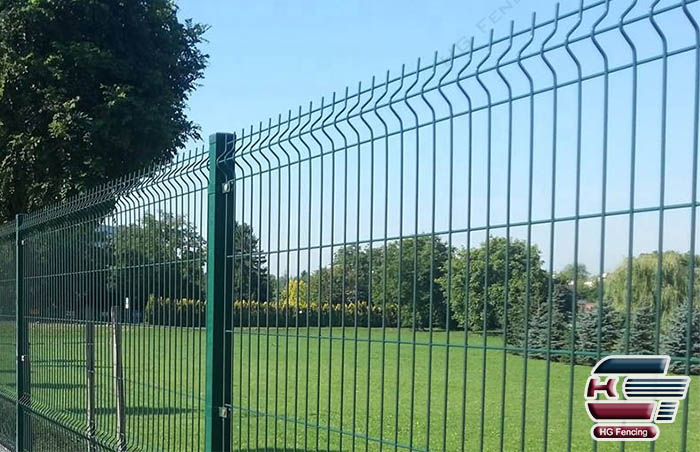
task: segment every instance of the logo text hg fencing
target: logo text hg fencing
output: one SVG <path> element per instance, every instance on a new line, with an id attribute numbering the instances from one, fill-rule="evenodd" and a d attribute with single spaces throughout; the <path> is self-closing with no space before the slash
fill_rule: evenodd
<path id="1" fill-rule="evenodd" d="M 679 404 L 686 396 L 690 380 L 687 376 L 666 376 L 670 361 L 669 356 L 610 356 L 603 359 L 593 368 L 586 384 L 585 393 L 587 413 L 596 424 L 591 429 L 592 438 L 599 441 L 652 441 L 658 439 L 659 431 L 657 424 L 674 422 Z M 622 381 L 622 400 L 617 388 L 618 381 Z M 599 394 L 605 398 L 598 400 Z"/>

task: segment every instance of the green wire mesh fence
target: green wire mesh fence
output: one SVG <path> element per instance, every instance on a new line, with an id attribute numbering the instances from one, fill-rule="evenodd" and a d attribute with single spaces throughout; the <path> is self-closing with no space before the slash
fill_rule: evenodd
<path id="1" fill-rule="evenodd" d="M 17 398 L 16 363 L 14 359 L 16 352 L 16 327 L 15 304 L 16 276 L 15 244 L 16 240 L 14 222 L 0 227 L 0 256 L 2 256 L 2 263 L 0 270 L 0 355 L 0 414 L 0 444 L 14 449 L 16 425 L 16 407 L 14 402 Z"/>
<path id="2" fill-rule="evenodd" d="M 3 265 L 0 281 L 3 356 L 0 371 L 0 442 L 18 450 L 66 449 L 113 450 L 367 450 L 618 450 L 619 443 L 593 443 L 582 393 L 594 362 L 610 354 L 670 354 L 672 373 L 692 376 L 691 386 L 674 423 L 663 425 L 657 442 L 626 444 L 626 450 L 691 450 L 700 440 L 700 315 L 694 298 L 697 285 L 697 168 L 700 86 L 700 38 L 697 1 L 595 1 L 540 21 L 479 44 L 454 45 L 449 52 L 329 96 L 234 134 L 214 134 L 207 153 L 189 154 L 41 212 L 23 216 L 0 230 Z"/>
<path id="3" fill-rule="evenodd" d="M 690 374 L 699 364 L 692 334 L 696 255 L 698 40 L 695 4 L 634 2 L 595 2 L 539 23 L 533 15 L 531 26 L 478 46 L 474 44 L 377 78 L 232 135 L 218 135 L 216 159 L 223 183 L 218 199 L 227 227 L 216 266 L 223 265 L 226 282 L 217 294 L 222 320 L 213 334 L 223 335 L 213 355 L 217 383 L 227 388 L 212 405 L 217 421 L 225 420 L 214 436 L 213 449 L 258 450 L 554 450 L 591 448 L 590 425 L 580 392 L 591 363 L 612 352 L 674 355 L 673 371 Z M 676 424 L 665 430 L 656 447 L 686 449 L 697 435 L 698 403 L 691 395 Z M 668 281 L 677 264 L 679 280 Z"/>
<path id="4" fill-rule="evenodd" d="M 21 261 L 17 270 L 22 285 L 16 323 L 14 296 L 3 297 L 3 316 L 7 299 L 9 321 L 3 321 L 3 347 L 13 346 L 15 325 L 20 325 L 26 340 L 18 363 L 23 379 L 16 412 L 24 432 L 17 430 L 17 450 L 197 450 L 204 439 L 203 410 L 205 341 L 203 336 L 205 287 L 206 239 L 201 233 L 206 215 L 207 156 L 200 152 L 179 157 L 173 162 L 118 181 L 38 213 L 19 217 L 17 230 L 11 232 L 9 243 L 14 246 L 16 237 L 21 250 Z M 3 350 L 3 367 L 13 371 L 15 353 Z M 14 268 L 6 281 L 14 284 Z M 14 375 L 3 373 L 3 382 Z M 10 383 L 8 396 L 15 399 Z M 7 294 L 12 295 L 13 287 L 7 286 Z"/>

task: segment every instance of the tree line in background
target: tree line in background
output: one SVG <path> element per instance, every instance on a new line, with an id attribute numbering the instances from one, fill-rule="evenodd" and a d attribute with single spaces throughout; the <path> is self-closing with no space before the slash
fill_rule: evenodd
<path id="1" fill-rule="evenodd" d="M 676 357 L 686 357 L 690 255 L 671 251 L 663 253 L 660 260 L 657 253 L 639 255 L 631 260 L 631 278 L 627 278 L 629 262 L 624 260 L 611 274 L 592 277 L 584 265 L 570 265 L 550 276 L 543 266 L 540 250 L 522 240 L 494 237 L 472 249 L 463 247 L 450 250 L 440 237 L 405 238 L 376 248 L 342 248 L 334 253 L 333 264 L 288 280 L 281 279 L 281 306 L 313 308 L 319 299 L 322 305 L 340 306 L 369 300 L 369 304 L 387 312 L 386 325 L 425 329 L 434 327 L 503 334 L 512 351 L 519 352 L 526 345 L 534 358 L 548 357 L 555 361 L 569 361 L 571 349 L 577 350 L 576 362 L 593 364 L 599 353 L 667 353 Z M 692 322 L 691 355 L 700 360 L 700 309 L 695 308 Z M 672 370 L 682 372 L 686 363 L 674 361 Z M 692 373 L 700 373 L 700 362 L 691 364 Z M 627 303 L 629 299 L 629 336 L 627 325 Z M 700 258 L 696 257 L 695 267 L 700 269 Z M 659 260 L 662 270 L 660 276 L 657 271 Z M 700 281 L 696 275 L 696 290 Z"/>
<path id="2" fill-rule="evenodd" d="M 580 352 L 575 358 L 582 363 L 594 363 L 598 353 L 622 352 L 646 354 L 664 352 L 677 357 L 685 357 L 686 349 L 690 256 L 673 251 L 645 254 L 623 262 L 610 274 L 592 277 L 584 265 L 570 265 L 551 275 L 544 269 L 540 250 L 522 240 L 493 237 L 474 248 L 450 248 L 441 237 L 410 237 L 375 247 L 342 246 L 336 249 L 329 264 L 320 268 L 301 270 L 298 276 L 273 276 L 267 269 L 267 256 L 249 225 L 236 225 L 236 236 L 227 252 L 234 258 L 231 284 L 234 324 L 242 326 L 348 326 L 458 329 L 504 335 L 508 346 L 516 352 L 526 344 L 534 358 L 548 356 L 553 360 L 568 360 L 571 348 Z M 700 359 L 700 309 L 695 309 L 691 342 L 693 356 Z M 682 371 L 683 362 L 673 362 L 674 371 Z M 629 337 L 627 333 L 627 301 L 629 300 Z M 700 372 L 700 363 L 691 365 L 694 373 Z M 700 269 L 700 258 L 695 256 L 695 267 Z M 152 298 L 152 309 L 161 303 Z M 656 272 L 660 261 L 662 272 Z M 577 327 L 572 335 L 574 319 Z"/>
<path id="3" fill-rule="evenodd" d="M 590 275 L 585 266 L 569 266 L 551 275 L 544 269 L 540 250 L 522 240 L 493 237 L 474 248 L 450 248 L 440 236 L 409 237 L 374 247 L 343 246 L 334 250 L 331 264 L 308 271 L 301 270 L 298 276 L 274 276 L 268 269 L 267 255 L 249 224 L 235 224 L 227 253 L 227 298 L 233 300 L 231 313 L 237 326 L 340 326 L 457 329 L 504 336 L 509 349 L 518 354 L 526 344 L 531 357 L 549 357 L 553 360 L 570 360 L 570 349 L 578 350 L 577 362 L 594 363 L 598 352 L 667 353 L 677 357 L 686 356 L 690 255 L 671 251 L 639 255 L 603 277 Z M 139 310 L 150 324 L 203 326 L 206 312 L 206 242 L 195 226 L 184 218 L 164 213 L 146 216 L 136 224 L 112 229 L 97 225 L 87 225 L 60 239 L 36 247 L 37 259 L 58 253 L 67 257 L 54 272 L 70 275 L 74 282 L 60 286 L 70 292 L 73 305 L 87 305 L 89 300 L 101 300 L 107 305 L 123 303 L 128 296 L 132 310 Z M 39 279 L 30 281 L 27 289 L 39 292 L 31 300 L 53 300 L 65 298 L 48 281 Z M 693 357 L 700 358 L 700 309 L 694 309 L 691 344 Z M 102 265 L 108 271 L 91 273 L 77 271 Z M 46 302 L 36 310 L 59 309 L 54 302 Z M 674 370 L 682 370 L 684 363 L 674 362 Z M 700 373 L 700 363 L 693 363 L 692 370 Z M 41 313 L 55 318 L 61 313 Z M 696 268 L 700 268 L 700 257 L 695 257 Z M 657 272 L 660 259 L 663 271 Z M 627 329 L 629 299 L 629 335 Z"/>

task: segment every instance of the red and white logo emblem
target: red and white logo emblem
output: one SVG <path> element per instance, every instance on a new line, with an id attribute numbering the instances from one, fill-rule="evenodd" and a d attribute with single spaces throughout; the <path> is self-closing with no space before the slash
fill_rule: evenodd
<path id="1" fill-rule="evenodd" d="M 670 423 L 674 421 L 680 401 L 686 397 L 690 380 L 689 376 L 666 376 L 670 362 L 670 356 L 655 356 L 634 355 L 630 356 L 610 356 L 603 359 L 593 368 L 585 387 L 586 409 L 591 419 L 596 423 L 591 430 L 591 436 L 597 441 L 655 441 L 659 435 L 658 423 Z M 623 381 L 622 392 L 624 399 L 620 398 L 617 388 L 618 381 Z M 599 395 L 606 398 L 599 401 Z"/>

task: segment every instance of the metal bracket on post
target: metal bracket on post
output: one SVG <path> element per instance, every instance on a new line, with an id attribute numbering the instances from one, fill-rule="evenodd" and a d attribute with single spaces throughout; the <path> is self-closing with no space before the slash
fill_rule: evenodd
<path id="1" fill-rule="evenodd" d="M 207 273 L 206 338 L 206 390 L 205 413 L 205 451 L 227 452 L 231 450 L 231 421 L 229 415 L 223 415 L 226 404 L 230 402 L 231 385 L 230 324 L 230 313 L 226 308 L 226 245 L 227 231 L 226 204 L 230 199 L 231 182 L 227 181 L 224 172 L 220 167 L 219 162 L 229 146 L 235 143 L 235 136 L 228 134 L 218 133 L 210 137 L 209 158 Z"/>

